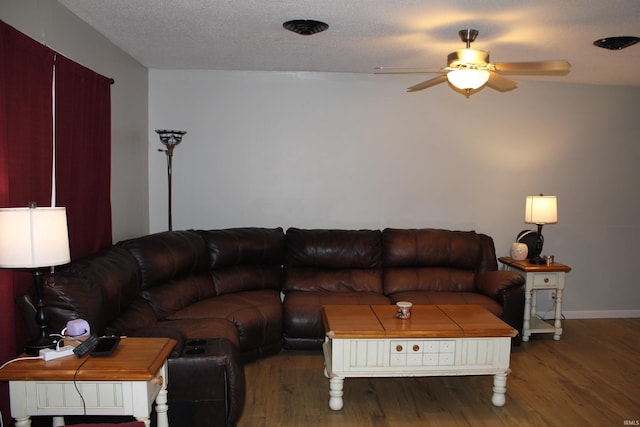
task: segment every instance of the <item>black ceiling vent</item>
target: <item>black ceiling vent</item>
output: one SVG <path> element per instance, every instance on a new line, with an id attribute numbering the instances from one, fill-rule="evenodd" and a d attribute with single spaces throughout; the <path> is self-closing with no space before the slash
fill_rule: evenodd
<path id="1" fill-rule="evenodd" d="M 618 50 L 626 48 L 635 44 L 640 41 L 640 37 L 624 36 L 619 36 L 617 37 L 613 37 L 603 38 L 595 41 L 592 43 L 596 46 L 612 50 Z"/>
<path id="2" fill-rule="evenodd" d="M 314 20 L 291 20 L 283 23 L 283 27 L 289 30 L 298 34 L 307 36 L 312 35 L 326 30 L 330 27 L 326 23 Z"/>

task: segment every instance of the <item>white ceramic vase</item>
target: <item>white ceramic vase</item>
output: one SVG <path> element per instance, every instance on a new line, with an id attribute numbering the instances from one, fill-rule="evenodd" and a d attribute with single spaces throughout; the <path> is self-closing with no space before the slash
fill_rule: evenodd
<path id="1" fill-rule="evenodd" d="M 528 254 L 528 247 L 526 244 L 522 243 L 516 243 L 518 242 L 511 244 L 510 254 L 511 258 L 517 261 L 521 261 L 526 259 Z"/>

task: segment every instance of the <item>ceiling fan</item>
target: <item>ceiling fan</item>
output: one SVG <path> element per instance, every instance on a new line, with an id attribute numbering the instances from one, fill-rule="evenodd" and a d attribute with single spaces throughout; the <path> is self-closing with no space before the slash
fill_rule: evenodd
<path id="1" fill-rule="evenodd" d="M 485 85 L 502 92 L 512 90 L 517 87 L 517 82 L 502 75 L 567 75 L 570 69 L 570 64 L 566 61 L 517 62 L 495 63 L 489 62 L 489 53 L 482 50 L 471 49 L 471 44 L 477 37 L 478 31 L 474 29 L 459 30 L 460 39 L 466 43 L 466 48 L 454 51 L 447 56 L 447 66 L 437 71 L 431 71 L 416 69 L 408 69 L 379 67 L 375 69 L 375 74 L 416 74 L 439 73 L 439 76 L 407 88 L 408 92 L 419 91 L 447 81 L 457 88 L 463 91 L 468 98 L 472 91 L 480 88 Z"/>

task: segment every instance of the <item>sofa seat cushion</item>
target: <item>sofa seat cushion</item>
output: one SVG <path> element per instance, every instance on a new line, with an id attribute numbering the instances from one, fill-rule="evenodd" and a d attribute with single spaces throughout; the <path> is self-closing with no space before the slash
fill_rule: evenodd
<path id="1" fill-rule="evenodd" d="M 167 320 L 199 320 L 206 323 L 210 319 L 224 319 L 234 324 L 237 330 L 240 345 L 239 349 L 243 353 L 270 344 L 281 342 L 282 332 L 282 312 L 280 295 L 278 291 L 268 289 L 253 291 L 239 292 L 202 300 L 172 314 Z"/>
<path id="2" fill-rule="evenodd" d="M 179 319 L 158 321 L 157 326 L 163 328 L 172 328 L 181 332 L 184 336 L 187 343 L 193 340 L 207 338 L 207 339 L 218 338 L 226 339 L 236 346 L 236 348 L 240 349 L 240 342 L 237 329 L 233 323 L 225 319 L 217 318 L 212 318 L 208 319 Z"/>
<path id="3" fill-rule="evenodd" d="M 300 291 L 286 293 L 283 305 L 284 327 L 284 344 L 289 348 L 319 348 L 324 340 L 325 333 L 321 315 L 321 306 L 326 305 L 385 305 L 390 304 L 390 299 L 381 294 L 374 292 L 319 292 Z M 306 342 L 310 340 L 311 345 L 298 346 L 295 342 Z"/>
<path id="4" fill-rule="evenodd" d="M 409 301 L 416 305 L 427 305 L 452 304 L 456 305 L 461 304 L 471 304 L 480 305 L 501 319 L 503 312 L 502 307 L 497 301 L 482 294 L 473 292 L 425 291 L 408 291 L 395 293 L 389 296 L 393 303 L 400 301 Z"/>
<path id="5" fill-rule="evenodd" d="M 384 286 L 384 294 L 391 294 L 406 291 L 441 291 L 464 292 L 476 292 L 475 284 L 476 276 L 475 271 L 443 267 L 432 267 L 426 268 L 416 267 L 414 268 L 391 268 L 385 269 L 383 274 Z"/>

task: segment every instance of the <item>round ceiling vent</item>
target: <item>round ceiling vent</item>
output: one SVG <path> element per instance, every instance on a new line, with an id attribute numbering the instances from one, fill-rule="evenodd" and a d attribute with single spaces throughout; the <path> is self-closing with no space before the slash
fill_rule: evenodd
<path id="1" fill-rule="evenodd" d="M 592 43 L 596 46 L 612 50 L 618 50 L 626 48 L 635 44 L 639 42 L 640 38 L 631 36 L 620 36 L 616 37 L 610 37 L 599 39 Z"/>
<path id="2" fill-rule="evenodd" d="M 291 20 L 283 23 L 283 27 L 286 29 L 301 35 L 306 35 L 304 36 L 312 35 L 326 30 L 330 27 L 326 23 L 314 20 Z"/>

